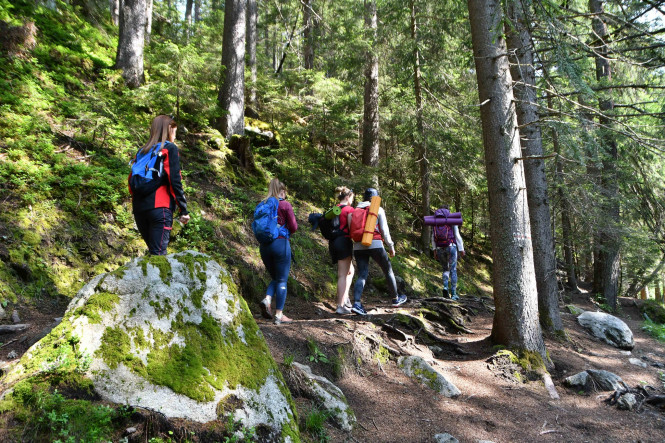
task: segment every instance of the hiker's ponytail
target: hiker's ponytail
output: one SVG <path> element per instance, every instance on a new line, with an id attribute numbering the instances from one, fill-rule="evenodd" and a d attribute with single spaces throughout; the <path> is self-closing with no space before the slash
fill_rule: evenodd
<path id="1" fill-rule="evenodd" d="M 338 186 L 335 190 L 335 194 L 337 194 L 337 197 L 339 201 L 343 200 L 348 196 L 352 194 L 353 194 L 353 190 L 345 186 Z"/>

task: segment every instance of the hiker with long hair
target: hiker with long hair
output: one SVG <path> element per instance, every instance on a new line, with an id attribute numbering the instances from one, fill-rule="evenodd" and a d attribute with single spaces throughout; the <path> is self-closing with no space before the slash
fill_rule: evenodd
<path id="1" fill-rule="evenodd" d="M 297 231 L 298 227 L 292 206 L 286 199 L 287 190 L 285 185 L 276 178 L 272 178 L 268 188 L 268 194 L 264 202 L 271 198 L 275 198 L 279 201 L 277 209 L 277 222 L 279 230 L 278 237 L 268 243 L 260 243 L 260 256 L 272 279 L 266 291 L 266 296 L 259 304 L 264 318 L 273 319 L 276 325 L 293 321 L 284 315 L 283 311 L 287 294 L 287 282 L 290 270 L 292 254 L 289 237 Z M 273 317 L 271 306 L 273 297 L 275 300 L 275 312 Z"/>
<path id="2" fill-rule="evenodd" d="M 342 234 L 329 241 L 329 251 L 333 264 L 337 262 L 337 314 L 351 314 L 351 305 L 349 301 L 349 291 L 354 273 L 354 267 L 352 262 L 353 254 L 353 242 L 350 237 L 348 226 L 348 217 L 354 210 L 353 206 L 354 196 L 353 190 L 344 186 L 340 186 L 335 189 L 335 194 L 339 202 L 337 206 L 342 207 L 339 217 L 339 228 Z"/>
<path id="3" fill-rule="evenodd" d="M 358 241 L 353 244 L 353 252 L 356 260 L 357 270 L 357 277 L 353 292 L 354 300 L 351 311 L 359 315 L 368 315 L 361 302 L 361 298 L 369 272 L 369 266 L 370 258 L 374 260 L 381 268 L 385 277 L 388 291 L 392 298 L 392 307 L 398 307 L 407 301 L 406 295 L 399 295 L 394 274 L 388 254 L 384 246 L 384 241 L 391 257 L 395 256 L 394 243 L 391 238 L 384 209 L 379 206 L 375 226 L 365 226 L 360 228 L 365 232 L 373 232 L 372 242 L 368 247 Z M 363 195 L 363 201 L 359 202 L 353 213 L 348 215 L 347 222 L 351 227 L 353 218 L 358 216 L 364 210 L 369 212 L 371 198 L 380 194 L 375 188 L 367 188 Z"/>
<path id="4" fill-rule="evenodd" d="M 187 204 L 183 189 L 178 148 L 174 143 L 178 126 L 172 117 L 165 115 L 159 115 L 153 120 L 148 141 L 137 153 L 132 163 L 132 170 L 129 175 L 128 182 L 132 200 L 133 212 L 138 229 L 149 250 L 150 255 L 166 255 L 167 248 L 172 227 L 174 211 L 179 208 L 180 222 L 186 224 L 190 218 L 187 209 Z"/>

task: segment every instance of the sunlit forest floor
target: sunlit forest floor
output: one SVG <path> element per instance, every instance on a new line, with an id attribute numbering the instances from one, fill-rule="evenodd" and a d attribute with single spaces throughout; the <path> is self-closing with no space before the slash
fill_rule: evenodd
<path id="1" fill-rule="evenodd" d="M 467 326 L 473 333 L 444 337 L 459 344 L 464 354 L 448 352 L 436 359 L 426 346 L 390 339 L 380 325 L 396 314 L 386 298 L 370 297 L 366 305 L 378 307 L 370 318 L 354 316 L 339 318 L 326 303 L 303 304 L 297 301 L 286 307 L 297 321 L 292 325 L 278 327 L 257 318 L 277 362 L 291 359 L 314 366 L 316 372 L 335 379 L 335 365 L 310 360 L 308 341 L 315 341 L 325 355 L 335 355 L 337 348 L 354 349 L 361 336 L 382 337 L 392 348 L 405 350 L 433 362 L 432 366 L 452 381 L 463 393 L 458 399 L 447 399 L 416 383 L 404 375 L 393 361 L 383 364 L 378 360 L 358 367 L 350 357 L 336 383 L 343 390 L 358 418 L 358 425 L 350 437 L 327 425 L 331 441 L 356 441 L 409 442 L 432 441 L 434 434 L 446 432 L 463 441 L 491 440 L 495 442 L 526 441 L 634 441 L 653 442 L 665 440 L 665 415 L 648 407 L 640 413 L 619 410 L 604 402 L 610 392 L 577 393 L 563 386 L 562 379 L 587 369 L 604 369 L 621 376 L 628 386 L 648 385 L 663 390 L 662 370 L 649 365 L 646 369 L 630 364 L 627 359 L 646 357 L 649 362 L 665 363 L 665 346 L 642 332 L 639 312 L 632 299 L 622 299 L 622 318 L 634 332 L 636 346 L 630 354 L 596 340 L 580 327 L 574 315 L 562 311 L 564 323 L 569 336 L 569 341 L 547 339 L 547 346 L 556 369 L 551 373 L 561 400 L 551 400 L 541 380 L 520 384 L 488 364 L 487 360 L 496 352 L 489 340 L 492 324 L 492 310 L 477 309 L 477 314 Z M 586 310 L 596 310 L 595 305 L 588 301 L 588 292 L 567 295 L 573 304 Z M 300 415 L 304 415 L 316 406 L 301 398 L 298 403 Z M 462 304 L 478 308 L 477 297 L 462 297 Z M 399 312 L 414 312 L 419 303 L 415 300 Z"/>

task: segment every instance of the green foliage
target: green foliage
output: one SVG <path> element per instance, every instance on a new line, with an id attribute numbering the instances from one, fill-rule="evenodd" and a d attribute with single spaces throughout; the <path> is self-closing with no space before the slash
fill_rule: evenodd
<path id="1" fill-rule="evenodd" d="M 323 363 L 331 363 L 326 354 L 319 349 L 318 345 L 315 340 L 311 336 L 307 340 L 307 344 L 310 354 L 308 358 L 310 362 Z"/>
<path id="2" fill-rule="evenodd" d="M 661 323 L 657 323 L 650 320 L 646 320 L 641 328 L 650 335 L 662 342 L 665 342 L 665 324 Z"/>
<path id="3" fill-rule="evenodd" d="M 661 303 L 655 300 L 646 300 L 640 307 L 640 312 L 648 317 L 648 319 L 655 323 L 661 324 L 665 324 L 665 306 Z"/>
<path id="4" fill-rule="evenodd" d="M 317 442 L 328 442 L 330 438 L 327 433 L 324 425 L 329 416 L 328 412 L 314 408 L 309 411 L 309 412 L 304 418 L 304 427 L 306 432 Z"/>
<path id="5" fill-rule="evenodd" d="M 1 408 L 7 407 L 9 402 L 13 403 L 11 409 L 16 420 L 22 424 L 21 432 L 17 440 L 26 441 L 92 442 L 107 440 L 111 438 L 115 425 L 126 420 L 130 411 L 124 407 L 115 408 L 104 405 L 98 405 L 86 400 L 69 399 L 62 395 L 57 389 L 51 390 L 48 383 L 35 380 L 26 380 L 16 385 L 9 396 L 9 400 L 4 400 Z"/>

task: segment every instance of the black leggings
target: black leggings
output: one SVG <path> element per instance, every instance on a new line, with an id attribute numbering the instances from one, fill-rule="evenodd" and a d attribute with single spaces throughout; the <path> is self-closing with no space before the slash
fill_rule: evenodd
<path id="1" fill-rule="evenodd" d="M 143 239 L 147 243 L 150 255 L 166 255 L 172 227 L 173 219 L 172 211 L 168 208 L 158 208 L 134 214 L 136 224 Z"/>
<path id="2" fill-rule="evenodd" d="M 353 290 L 354 302 L 360 303 L 362 294 L 369 272 L 369 264 L 370 258 L 374 259 L 381 268 L 384 274 L 388 291 L 393 298 L 397 298 L 397 288 L 396 281 L 388 255 L 384 248 L 375 248 L 358 250 L 354 250 L 354 255 L 356 260 L 357 270 L 357 279 Z"/>

